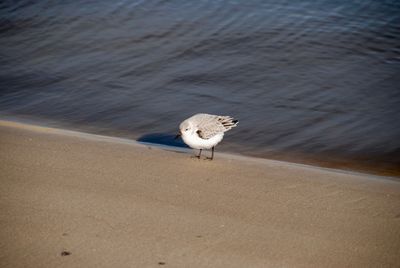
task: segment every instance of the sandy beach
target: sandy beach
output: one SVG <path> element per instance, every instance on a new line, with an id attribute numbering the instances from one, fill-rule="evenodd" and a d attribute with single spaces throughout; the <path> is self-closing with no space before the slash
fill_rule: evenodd
<path id="1" fill-rule="evenodd" d="M 217 153 L 214 161 L 192 159 L 189 153 L 144 145 L 132 141 L 0 120 L 0 267 L 400 267 L 400 181 L 395 179 L 319 168 L 283 162 Z"/>

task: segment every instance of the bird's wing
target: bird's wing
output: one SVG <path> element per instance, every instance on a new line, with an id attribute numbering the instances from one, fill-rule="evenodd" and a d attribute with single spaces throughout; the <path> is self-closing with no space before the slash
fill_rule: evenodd
<path id="1" fill-rule="evenodd" d="M 237 125 L 238 121 L 229 116 L 221 116 L 205 114 L 200 114 L 196 119 L 197 123 L 197 127 L 198 129 L 197 133 L 200 137 L 204 139 L 208 139 L 216 135 L 217 134 L 225 132 L 229 130 Z"/>

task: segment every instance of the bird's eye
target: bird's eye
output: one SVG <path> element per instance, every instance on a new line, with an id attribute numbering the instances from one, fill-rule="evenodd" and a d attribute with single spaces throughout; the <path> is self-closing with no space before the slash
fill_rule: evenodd
<path id="1" fill-rule="evenodd" d="M 186 128 L 185 131 L 188 131 L 189 129 L 190 128 Z"/>

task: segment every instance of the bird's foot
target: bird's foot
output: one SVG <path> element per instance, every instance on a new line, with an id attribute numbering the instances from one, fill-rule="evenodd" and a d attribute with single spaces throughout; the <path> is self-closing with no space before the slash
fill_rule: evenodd
<path id="1" fill-rule="evenodd" d="M 191 156 L 192 159 L 200 159 L 200 156 L 196 155 Z"/>
<path id="2" fill-rule="evenodd" d="M 213 159 L 213 157 L 207 157 L 203 159 L 206 160 L 212 161 Z"/>

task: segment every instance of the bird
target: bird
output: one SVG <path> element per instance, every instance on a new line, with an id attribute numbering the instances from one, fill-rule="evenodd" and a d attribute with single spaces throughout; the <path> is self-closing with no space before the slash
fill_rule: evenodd
<path id="1" fill-rule="evenodd" d="M 207 157 L 208 160 L 213 160 L 214 156 L 214 150 L 216 145 L 222 141 L 225 132 L 237 126 L 239 121 L 234 119 L 230 116 L 225 116 L 215 115 L 203 113 L 199 113 L 192 116 L 183 121 L 179 126 L 179 132 L 176 138 L 181 137 L 185 143 L 190 147 L 194 149 L 199 149 L 199 154 L 194 157 L 200 159 L 201 155 L 203 149 L 212 149 L 211 157 Z"/>

